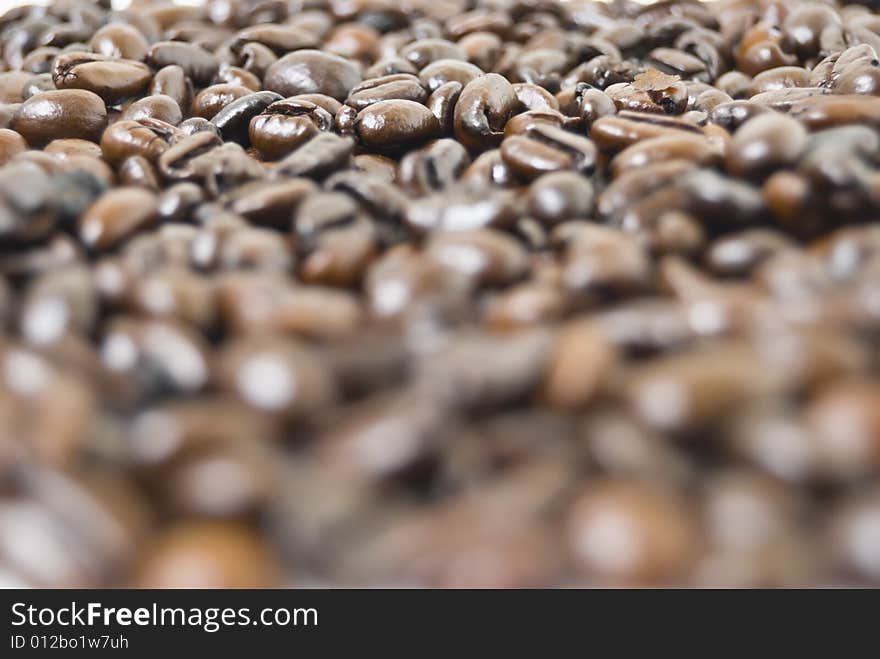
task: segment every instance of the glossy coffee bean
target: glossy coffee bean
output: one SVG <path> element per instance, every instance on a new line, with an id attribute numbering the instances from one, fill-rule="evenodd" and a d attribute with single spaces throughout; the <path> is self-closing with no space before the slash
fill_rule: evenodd
<path id="1" fill-rule="evenodd" d="M 117 189 L 106 193 L 85 211 L 79 222 L 79 235 L 84 244 L 92 249 L 102 250 L 114 247 L 131 236 L 135 231 L 146 228 L 156 221 L 158 214 L 158 202 L 155 194 L 141 188 L 131 187 Z"/>
<path id="2" fill-rule="evenodd" d="M 144 60 L 149 49 L 149 42 L 142 32 L 135 26 L 122 23 L 111 23 L 97 30 L 92 37 L 89 44 L 94 52 L 105 56 L 140 61 Z"/>
<path id="3" fill-rule="evenodd" d="M 122 59 L 85 53 L 74 52 L 60 55 L 54 60 L 52 70 L 53 80 L 57 89 L 83 89 L 97 94 L 110 106 L 122 100 L 134 96 L 145 90 L 152 77 L 152 72 L 148 66 L 138 61 Z"/>
<path id="4" fill-rule="evenodd" d="M 89 91 L 74 89 L 47 91 L 33 96 L 23 103 L 12 123 L 12 127 L 32 146 L 43 145 L 55 139 L 66 138 L 78 138 L 97 141 L 107 122 L 107 112 L 103 99 Z"/>
<path id="5" fill-rule="evenodd" d="M 766 113 L 749 120 L 739 127 L 732 140 L 727 152 L 726 163 L 728 170 L 738 176 L 747 177 L 765 173 L 777 167 L 783 167 L 796 162 L 806 146 L 807 132 L 800 123 L 785 116 L 774 113 Z"/>
<path id="6" fill-rule="evenodd" d="M 344 101 L 351 89 L 361 81 L 360 72 L 354 64 L 336 55 L 319 51 L 306 49 L 285 55 L 267 69 L 264 79 L 265 89 L 279 93 L 285 97 L 309 93 L 318 93 L 325 94 L 340 101 Z"/>
<path id="7" fill-rule="evenodd" d="M 534 181 L 530 187 L 528 197 L 529 211 L 536 218 L 547 223 L 557 223 L 562 221 L 589 217 L 592 213 L 594 193 L 590 180 L 574 172 L 558 172 L 546 174 Z"/>
<path id="8" fill-rule="evenodd" d="M 515 90 L 511 84 L 498 74 L 487 74 L 474 79 L 463 88 L 455 104 L 454 119 L 455 136 L 471 151 L 481 151 L 497 145 L 501 141 L 504 125 L 516 109 L 519 103 Z"/>
<path id="9" fill-rule="evenodd" d="M 178 41 L 162 41 L 152 44 L 146 56 L 146 62 L 156 69 L 160 69 L 172 65 L 180 66 L 188 77 L 195 83 L 201 85 L 208 84 L 215 76 L 219 68 L 219 63 L 213 55 L 200 47 L 192 44 Z"/>
<path id="10" fill-rule="evenodd" d="M 333 124 L 333 118 L 328 111 L 310 101 L 291 98 L 274 102 L 267 106 L 261 113 L 250 120 L 248 131 L 250 141 L 263 157 L 270 161 L 281 158 L 297 148 L 319 133 L 329 131 Z"/>
<path id="11" fill-rule="evenodd" d="M 428 108 L 416 102 L 407 100 L 388 100 L 376 102 L 358 113 L 355 125 L 355 131 L 360 141 L 366 146 L 385 151 L 394 151 L 411 147 L 440 136 L 441 128 L 438 120 Z"/>

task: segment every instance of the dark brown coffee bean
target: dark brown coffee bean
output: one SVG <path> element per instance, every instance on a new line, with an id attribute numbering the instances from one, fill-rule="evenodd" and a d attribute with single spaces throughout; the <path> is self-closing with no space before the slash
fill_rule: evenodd
<path id="1" fill-rule="evenodd" d="M 432 235 L 425 245 L 425 253 L 427 257 L 443 267 L 455 271 L 484 285 L 493 285 L 506 284 L 521 278 L 528 269 L 528 256 L 522 245 L 515 239 L 501 232 L 490 230 L 476 230 L 474 231 L 460 231 L 438 232 Z"/>
<path id="2" fill-rule="evenodd" d="M 168 149 L 172 133 L 163 133 L 149 127 L 138 121 L 121 120 L 112 124 L 101 136 L 101 149 L 104 157 L 110 164 L 115 164 L 130 156 L 141 155 L 152 161 L 156 159 Z"/>
<path id="3" fill-rule="evenodd" d="M 462 89 L 462 85 L 458 82 L 452 81 L 437 88 L 426 101 L 426 105 L 439 121 L 444 134 L 451 134 L 453 129 L 454 117 L 454 110 Z"/>
<path id="4" fill-rule="evenodd" d="M 95 141 L 99 139 L 107 121 L 106 107 L 100 97 L 89 91 L 68 89 L 67 90 L 47 91 L 33 96 L 22 104 L 11 126 L 16 131 L 32 146 L 43 145 L 55 139 L 64 138 L 79 138 Z"/>
<path id="5" fill-rule="evenodd" d="M 157 70 L 172 65 L 180 66 L 188 77 L 195 83 L 201 85 L 209 84 L 215 77 L 219 68 L 219 63 L 213 55 L 196 45 L 178 41 L 162 41 L 152 44 L 146 56 L 146 61 Z"/>
<path id="6" fill-rule="evenodd" d="M 413 228 L 420 231 L 445 230 L 467 230 L 491 227 L 502 227 L 512 224 L 518 214 L 513 196 L 503 192 L 491 192 L 468 186 L 459 187 L 415 200 L 410 203 L 405 212 L 406 222 Z M 452 198 L 453 189 L 455 194 Z"/>
<path id="7" fill-rule="evenodd" d="M 218 365 L 220 383 L 244 403 L 255 409 L 296 419 L 313 413 L 330 403 L 335 395 L 335 383 L 316 352 L 290 339 L 257 337 L 237 341 L 225 348 Z"/>
<path id="8" fill-rule="evenodd" d="M 23 137 L 17 132 L 7 129 L 0 129 L 0 166 L 4 165 L 16 155 L 27 150 L 28 146 Z"/>
<path id="9" fill-rule="evenodd" d="M 504 125 L 517 108 L 519 103 L 515 90 L 509 82 L 498 74 L 487 74 L 474 79 L 463 88 L 455 105 L 454 118 L 455 136 L 471 151 L 481 151 L 499 144 L 503 136 Z"/>
<path id="10" fill-rule="evenodd" d="M 156 192 L 160 189 L 158 177 L 154 167 L 147 159 L 142 156 L 131 156 L 123 161 L 118 170 L 119 181 L 122 185 L 143 187 Z"/>
<path id="11" fill-rule="evenodd" d="M 346 104 L 359 111 L 374 103 L 386 100 L 399 99 L 410 100 L 421 104 L 427 99 L 427 92 L 416 77 L 405 74 L 394 74 L 364 81 L 353 88 L 346 100 Z"/>
<path id="12" fill-rule="evenodd" d="M 259 43 L 269 48 L 279 56 L 290 52 L 307 48 L 313 48 L 319 44 L 315 35 L 306 30 L 293 25 L 266 25 L 257 25 L 243 29 L 236 33 L 232 47 L 234 50 L 248 43 L 254 42 Z"/>
<path id="13" fill-rule="evenodd" d="M 444 39 L 432 38 L 420 39 L 405 46 L 400 51 L 401 57 L 410 62 L 420 71 L 430 64 L 439 60 L 457 60 L 466 61 L 466 57 L 460 47 L 453 43 Z"/>
<path id="14" fill-rule="evenodd" d="M 153 75 L 151 69 L 141 62 L 87 53 L 72 52 L 60 55 L 55 59 L 52 70 L 53 80 L 57 89 L 83 89 L 97 94 L 110 106 L 124 99 L 129 98 L 145 90 Z"/>
<path id="15" fill-rule="evenodd" d="M 716 163 L 720 161 L 722 154 L 719 149 L 705 138 L 682 132 L 681 135 L 665 135 L 653 138 L 634 144 L 623 151 L 614 159 L 612 166 L 614 174 L 618 176 L 629 170 L 664 160 L 672 160 L 679 159 L 701 165 Z"/>
<path id="16" fill-rule="evenodd" d="M 149 86 L 149 93 L 155 95 L 166 95 L 174 99 L 178 104 L 180 108 L 189 108 L 193 94 L 192 83 L 183 68 L 177 64 L 171 64 L 158 70 L 155 74 Z"/>
<path id="17" fill-rule="evenodd" d="M 120 116 L 121 120 L 132 120 L 136 121 L 147 118 L 152 119 L 157 119 L 173 126 L 180 124 L 183 119 L 183 114 L 180 106 L 176 100 L 166 95 L 155 94 L 133 102 L 127 106 Z"/>
<path id="18" fill-rule="evenodd" d="M 211 120 L 216 127 L 223 139 L 246 145 L 248 140 L 249 125 L 252 119 L 272 104 L 281 100 L 280 95 L 273 92 L 262 91 L 249 94 L 239 98 L 224 106 Z"/>
<path id="19" fill-rule="evenodd" d="M 105 56 L 140 61 L 144 60 L 149 49 L 149 42 L 136 26 L 120 23 L 112 23 L 102 27 L 95 32 L 89 43 L 94 52 Z"/>
<path id="20" fill-rule="evenodd" d="M 467 151 L 457 142 L 447 139 L 432 141 L 420 150 L 411 152 L 401 159 L 400 166 L 399 179 L 402 184 L 422 194 L 447 188 L 455 183 L 471 162 Z"/>
<path id="21" fill-rule="evenodd" d="M 360 142 L 369 147 L 391 152 L 409 148 L 440 136 L 441 130 L 439 122 L 432 112 L 425 106 L 410 100 L 388 100 L 374 103 L 358 113 L 355 130 Z"/>
<path id="22" fill-rule="evenodd" d="M 96 250 L 104 250 L 116 246 L 127 239 L 135 232 L 149 226 L 158 219 L 158 202 L 154 193 L 137 187 L 115 189 L 104 194 L 91 206 L 85 212 L 79 222 L 79 235 L 85 245 Z"/>
<path id="23" fill-rule="evenodd" d="M 328 133 L 320 133 L 298 148 L 292 153 L 279 162 L 275 172 L 275 176 L 304 176 L 312 178 L 323 178 L 336 171 L 345 167 L 350 162 L 354 147 L 354 140 L 346 137 L 341 137 Z"/>
<path id="24" fill-rule="evenodd" d="M 265 88 L 287 97 L 299 94 L 314 93 L 325 94 L 340 101 L 344 101 L 351 89 L 361 81 L 361 75 L 354 64 L 336 55 L 315 50 L 301 50 L 284 56 L 269 67 L 265 74 L 264 81 Z"/>
<path id="25" fill-rule="evenodd" d="M 165 189 L 157 200 L 159 214 L 164 220 L 177 221 L 188 219 L 191 213 L 204 199 L 204 194 L 199 186 L 192 183 L 183 182 L 172 185 Z"/>
<path id="26" fill-rule="evenodd" d="M 198 93 L 193 100 L 190 109 L 190 114 L 210 120 L 223 108 L 236 100 L 251 93 L 249 89 L 241 86 L 225 84 L 220 84 L 207 87 Z"/>
<path id="27" fill-rule="evenodd" d="M 333 118 L 325 109 L 309 101 L 292 98 L 273 102 L 264 109 L 262 113 L 251 118 L 248 129 L 250 141 L 265 159 L 274 160 L 282 157 L 295 150 L 320 132 L 327 132 L 333 127 Z"/>
<path id="28" fill-rule="evenodd" d="M 236 188 L 226 195 L 223 200 L 230 210 L 254 223 L 267 226 L 274 226 L 286 229 L 289 224 L 293 210 L 310 194 L 315 192 L 317 186 L 308 179 L 292 179 L 272 182 L 264 181 L 255 181 Z"/>
<path id="29" fill-rule="evenodd" d="M 535 180 L 529 188 L 528 205 L 530 214 L 541 221 L 554 224 L 565 220 L 591 217 L 593 205 L 593 187 L 590 180 L 574 172 L 558 172 L 544 175 Z"/>
<path id="30" fill-rule="evenodd" d="M 807 133 L 803 126 L 797 121 L 776 113 L 766 113 L 747 121 L 736 132 L 727 151 L 726 164 L 728 171 L 740 177 L 759 176 L 776 168 L 790 165 L 796 162 L 807 145 Z"/>

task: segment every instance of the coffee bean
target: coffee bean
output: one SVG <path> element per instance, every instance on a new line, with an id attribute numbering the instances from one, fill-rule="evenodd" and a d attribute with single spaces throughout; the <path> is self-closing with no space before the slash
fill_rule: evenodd
<path id="1" fill-rule="evenodd" d="M 173 65 L 180 66 L 188 77 L 196 84 L 204 85 L 209 83 L 216 75 L 219 68 L 219 63 L 213 55 L 199 46 L 179 41 L 160 41 L 151 45 L 146 57 L 147 63 L 157 69 Z"/>
<path id="2" fill-rule="evenodd" d="M 110 57 L 85 53 L 74 52 L 60 55 L 55 59 L 52 69 L 53 80 L 57 89 L 82 89 L 93 92 L 102 98 L 107 104 L 112 105 L 122 100 L 133 96 L 145 90 L 152 77 L 152 72 L 148 66 L 135 60 L 117 59 Z"/>
<path id="3" fill-rule="evenodd" d="M 621 584 L 634 583 L 660 583 L 676 578 L 692 559 L 698 535 L 683 503 L 673 494 L 650 484 L 631 483 L 624 480 L 607 479 L 588 487 L 575 501 L 570 511 L 567 527 L 567 542 L 578 565 L 589 576 L 601 582 Z M 629 549 L 621 553 L 622 542 Z"/>
<path id="4" fill-rule="evenodd" d="M 312 138 L 278 163 L 275 175 L 288 176 L 305 176 L 315 178 L 322 178 L 346 166 L 350 160 L 354 149 L 354 141 L 349 138 L 340 137 L 327 133 L 322 133 Z"/>
<path id="5" fill-rule="evenodd" d="M 82 241 L 90 248 L 100 250 L 111 248 L 130 237 L 134 231 L 146 228 L 157 219 L 158 203 L 154 193 L 135 187 L 127 187 L 107 192 L 85 211 L 79 222 L 79 234 Z"/>
<path id="6" fill-rule="evenodd" d="M 236 100 L 251 93 L 250 89 L 237 85 L 220 84 L 207 87 L 198 93 L 193 100 L 190 109 L 190 114 L 210 120 L 222 109 Z"/>
<path id="7" fill-rule="evenodd" d="M 454 118 L 455 136 L 471 151 L 481 151 L 499 144 L 503 135 L 504 125 L 516 109 L 519 103 L 515 90 L 511 84 L 498 74 L 487 74 L 474 79 L 463 88 L 455 105 Z"/>
<path id="8" fill-rule="evenodd" d="M 180 108 L 189 108 L 193 94 L 192 83 L 183 68 L 177 64 L 169 64 L 156 72 L 149 86 L 150 95 L 165 95 L 174 99 L 178 104 Z"/>
<path id="9" fill-rule="evenodd" d="M 729 170 L 739 176 L 743 177 L 760 175 L 777 167 L 785 166 L 796 162 L 806 146 L 807 132 L 800 123 L 783 115 L 768 113 L 756 117 L 743 124 L 736 132 L 727 153 L 726 163 Z"/>
<path id="10" fill-rule="evenodd" d="M 22 135 L 29 144 L 35 146 L 43 145 L 55 139 L 64 138 L 79 138 L 97 141 L 107 122 L 107 110 L 101 98 L 89 91 L 76 89 L 60 90 L 42 92 L 31 97 L 21 105 L 12 123 L 12 128 Z"/>
<path id="11" fill-rule="evenodd" d="M 135 583 L 138 587 L 159 588 L 183 584 L 196 588 L 230 588 L 274 584 L 280 570 L 271 551 L 250 528 L 234 523 L 210 522 L 199 522 L 168 528 L 156 537 L 145 558 L 136 570 Z M 188 567 L 194 562 L 204 566 L 206 570 L 193 572 Z"/>
<path id="12" fill-rule="evenodd" d="M 265 88 L 287 97 L 299 94 L 314 93 L 325 94 L 340 101 L 344 101 L 351 89 L 361 81 L 360 73 L 355 65 L 339 56 L 315 50 L 306 49 L 285 55 L 267 69 L 264 79 Z"/>
<path id="13" fill-rule="evenodd" d="M 358 113 L 355 125 L 357 136 L 364 145 L 384 151 L 394 151 L 410 147 L 440 136 L 441 128 L 437 119 L 427 107 L 413 101 L 405 100 L 389 100 L 376 102 Z"/>
<path id="14" fill-rule="evenodd" d="M 556 223 L 566 220 L 590 217 L 593 206 L 593 186 L 588 179 L 572 172 L 557 172 L 543 175 L 530 185 L 528 201 L 530 213 L 538 219 L 547 223 Z"/>
<path id="15" fill-rule="evenodd" d="M 62 0 L 0 16 L 0 387 L 0 581 L 26 587 L 334 587 L 861 587 L 877 583 L 874 534 L 880 468 L 877 412 L 880 255 L 880 36 L 872 3 L 565 3 L 306 3 L 213 0 L 200 6 L 144 0 L 114 11 L 110 1 Z M 21 538 L 41 551 L 18 551 Z"/>
<path id="16" fill-rule="evenodd" d="M 261 113 L 250 120 L 248 131 L 251 142 L 264 158 L 271 160 L 280 158 L 295 150 L 320 132 L 330 131 L 333 124 L 333 118 L 327 110 L 309 101 L 292 98 L 272 102 Z"/>
<path id="17" fill-rule="evenodd" d="M 89 44 L 94 52 L 105 56 L 140 61 L 145 60 L 149 47 L 149 42 L 140 30 L 135 26 L 122 23 L 111 23 L 98 29 L 91 38 Z"/>

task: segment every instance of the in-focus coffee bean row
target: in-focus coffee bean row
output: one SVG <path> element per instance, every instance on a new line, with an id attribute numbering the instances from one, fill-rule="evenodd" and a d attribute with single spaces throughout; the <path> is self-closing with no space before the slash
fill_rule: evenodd
<path id="1" fill-rule="evenodd" d="M 119 11 L 104 0 L 55 0 L 47 7 L 14 8 L 0 19 L 0 585 L 171 586 L 362 585 L 506 587 L 620 585 L 735 586 L 877 585 L 880 577 L 880 15 L 859 4 L 793 0 L 666 1 L 651 5 L 570 0 L 209 0 L 200 8 L 143 0 Z"/>

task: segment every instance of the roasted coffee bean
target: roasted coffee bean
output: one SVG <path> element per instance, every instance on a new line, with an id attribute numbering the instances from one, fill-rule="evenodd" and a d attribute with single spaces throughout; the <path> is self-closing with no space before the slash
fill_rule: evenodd
<path id="1" fill-rule="evenodd" d="M 775 168 L 787 166 L 796 162 L 806 146 L 807 136 L 806 131 L 800 123 L 783 115 L 768 113 L 756 117 L 743 124 L 736 132 L 727 151 L 726 164 L 728 170 L 738 176 L 746 177 L 764 174 Z"/>
<path id="2" fill-rule="evenodd" d="M 174 99 L 182 109 L 189 107 L 193 94 L 192 83 L 183 68 L 177 64 L 171 64 L 158 70 L 153 77 L 149 87 L 150 95 L 165 95 Z"/>
<path id="3" fill-rule="evenodd" d="M 320 358 L 314 351 L 289 339 L 260 338 L 242 339 L 228 346 L 220 357 L 219 370 L 220 384 L 252 408 L 297 419 L 313 413 L 332 402 L 335 392 L 335 385 Z"/>
<path id="4" fill-rule="evenodd" d="M 168 149 L 172 133 L 154 129 L 139 121 L 127 120 L 121 120 L 112 124 L 102 135 L 100 145 L 103 156 L 109 163 L 114 164 L 120 162 L 129 156 L 138 155 L 144 156 L 149 160 L 154 161 Z"/>
<path id="5" fill-rule="evenodd" d="M 259 114 L 250 119 L 248 130 L 250 142 L 266 160 L 274 160 L 282 157 L 295 150 L 320 132 L 330 131 L 333 125 L 333 118 L 328 111 L 312 102 L 296 98 L 273 101 Z"/>
<path id="6" fill-rule="evenodd" d="M 142 156 L 131 156 L 122 162 L 119 168 L 118 175 L 120 184 L 130 186 L 140 186 L 154 191 L 158 191 L 160 186 L 157 174 L 154 167 L 147 159 Z"/>
<path id="7" fill-rule="evenodd" d="M 522 245 L 515 239 L 503 233 L 491 230 L 477 230 L 473 231 L 461 231 L 439 232 L 429 239 L 425 248 L 426 256 L 445 268 L 451 269 L 482 284 L 497 285 L 507 284 L 522 277 L 528 269 L 528 256 Z"/>
<path id="8" fill-rule="evenodd" d="M 463 88 L 455 105 L 454 118 L 454 128 L 456 137 L 471 151 L 481 151 L 499 144 L 503 136 L 504 125 L 520 104 L 514 87 L 500 75 L 492 73 L 475 78 Z"/>
<path id="9" fill-rule="evenodd" d="M 346 104 L 359 111 L 374 103 L 381 101 L 396 99 L 409 100 L 419 103 L 423 103 L 428 95 L 425 89 L 416 77 L 405 74 L 396 74 L 367 80 L 355 86 L 351 91 L 346 100 Z"/>
<path id="10" fill-rule="evenodd" d="M 116 246 L 128 238 L 136 231 L 149 227 L 158 217 L 158 202 L 154 193 L 135 187 L 128 187 L 108 191 L 86 210 L 79 221 L 79 235 L 85 245 L 96 250 L 103 250 Z"/>
<path id="11" fill-rule="evenodd" d="M 105 105 L 101 98 L 89 91 L 74 89 L 41 92 L 31 97 L 21 105 L 12 123 L 12 128 L 23 136 L 31 146 L 40 146 L 58 138 L 79 138 L 95 141 L 99 139 L 107 121 L 107 113 Z"/>
<path id="12" fill-rule="evenodd" d="M 696 134 L 698 130 L 695 126 L 676 119 L 668 120 L 657 119 L 655 115 L 651 115 L 644 113 L 632 113 L 625 111 L 618 116 L 604 116 L 595 121 L 591 127 L 590 136 L 602 150 L 614 152 L 647 139 L 669 135 L 677 135 L 679 131 Z"/>
<path id="13" fill-rule="evenodd" d="M 155 119 L 175 127 L 183 121 L 183 113 L 177 101 L 166 95 L 157 94 L 136 101 L 127 106 L 121 115 L 120 119 L 130 120 Z"/>
<path id="14" fill-rule="evenodd" d="M 218 112 L 214 115 L 211 121 L 217 128 L 222 139 L 234 141 L 240 144 L 247 144 L 249 127 L 252 119 L 272 104 L 281 100 L 280 95 L 273 92 L 255 92 L 239 98 L 227 104 Z"/>
<path id="15" fill-rule="evenodd" d="M 589 179 L 572 172 L 557 172 L 544 175 L 533 182 L 529 189 L 528 206 L 530 214 L 541 221 L 554 224 L 566 220 L 591 217 L 593 205 L 593 187 Z"/>
<path id="16" fill-rule="evenodd" d="M 664 160 L 674 160 L 679 159 L 700 165 L 709 165 L 719 162 L 722 156 L 721 150 L 705 138 L 684 133 L 680 135 L 665 135 L 649 139 L 632 145 L 616 156 L 612 164 L 613 173 L 618 176 L 626 171 Z"/>
<path id="17" fill-rule="evenodd" d="M 211 82 L 218 72 L 219 64 L 215 56 L 196 45 L 178 41 L 161 41 L 151 45 L 146 57 L 146 61 L 157 70 L 172 65 L 180 66 L 188 77 L 196 84 L 205 85 Z"/>
<path id="18" fill-rule="evenodd" d="M 440 136 L 441 128 L 439 122 L 432 112 L 425 106 L 410 100 L 387 100 L 374 103 L 359 112 L 354 127 L 360 142 L 366 146 L 379 150 L 392 152 L 408 148 Z"/>
<path id="19" fill-rule="evenodd" d="M 661 583 L 680 578 L 680 574 L 693 559 L 698 532 L 683 502 L 673 493 L 665 491 L 661 486 L 608 478 L 588 487 L 573 503 L 567 525 L 567 542 L 575 560 L 586 575 L 600 582 L 621 584 L 644 583 Z M 622 546 L 628 547 L 625 552 L 620 551 Z"/>
<path id="20" fill-rule="evenodd" d="M 139 0 L 123 11 L 109 1 L 49 0 L 0 15 L 0 585 L 32 587 L 824 587 L 877 585 L 880 463 L 877 336 L 880 331 L 880 19 L 872 2 L 469 2 L 423 3 L 212 0 L 202 4 Z"/>
<path id="21" fill-rule="evenodd" d="M 308 141 L 278 163 L 275 174 L 279 176 L 305 176 L 315 178 L 323 178 L 334 172 L 347 166 L 354 150 L 354 142 L 351 138 L 341 137 L 327 133 L 321 133 Z"/>
<path id="22" fill-rule="evenodd" d="M 4 165 L 16 155 L 25 151 L 28 149 L 28 144 L 20 134 L 14 131 L 7 129 L 0 129 L 0 166 Z"/>
<path id="23" fill-rule="evenodd" d="M 172 185 L 166 188 L 158 198 L 158 213 L 163 219 L 171 221 L 178 221 L 187 219 L 192 211 L 204 200 L 204 194 L 200 187 L 192 183 L 183 182 Z"/>
<path id="24" fill-rule="evenodd" d="M 232 47 L 233 51 L 246 43 L 257 42 L 269 48 L 279 55 L 306 48 L 312 48 L 318 44 L 316 37 L 308 31 L 293 25 L 267 25 L 258 25 L 243 29 L 236 33 Z"/>
<path id="25" fill-rule="evenodd" d="M 503 227 L 512 224 L 517 215 L 517 209 L 512 196 L 502 192 L 490 192 L 471 186 L 460 186 L 455 188 L 418 199 L 409 204 L 405 212 L 405 220 L 413 229 L 427 231 L 440 229 L 447 230 L 467 230 L 494 227 Z M 454 191 L 455 197 L 449 197 Z"/>
<path id="26" fill-rule="evenodd" d="M 427 106 L 438 120 L 444 133 L 447 134 L 451 133 L 453 129 L 454 115 L 455 108 L 462 89 L 461 83 L 454 81 L 443 84 L 435 90 L 426 101 Z"/>
<path id="27" fill-rule="evenodd" d="M 192 115 L 210 120 L 222 109 L 236 100 L 251 93 L 249 89 L 240 85 L 224 84 L 218 84 L 207 87 L 198 93 L 193 100 L 190 109 Z"/>
<path id="28" fill-rule="evenodd" d="M 361 82 L 361 76 L 356 65 L 336 55 L 315 50 L 306 49 L 285 55 L 267 69 L 264 79 L 264 85 L 267 90 L 276 92 L 285 97 L 293 96 L 298 94 L 317 93 L 325 94 L 340 101 L 344 101 L 351 89 Z"/>
<path id="29" fill-rule="evenodd" d="M 60 55 L 55 59 L 52 69 L 53 80 L 57 89 L 82 89 L 93 92 L 102 98 L 108 105 L 112 105 L 124 99 L 129 98 L 145 90 L 152 77 L 152 72 L 149 67 L 141 62 L 86 53 L 73 52 Z"/>
<path id="30" fill-rule="evenodd" d="M 431 142 L 418 151 L 412 151 L 401 160 L 399 170 L 399 179 L 402 184 L 422 194 L 446 188 L 454 184 L 471 162 L 467 151 L 457 142 L 447 139 L 442 139 Z"/>
<path id="31" fill-rule="evenodd" d="M 307 179 L 291 179 L 276 181 L 255 181 L 235 188 L 224 197 L 223 201 L 233 212 L 257 224 L 270 226 L 285 227 L 289 224 L 292 212 L 308 195 L 316 190 L 316 185 Z"/>
<path id="32" fill-rule="evenodd" d="M 91 38 L 89 44 L 94 52 L 105 56 L 140 61 L 145 59 L 149 49 L 149 42 L 142 32 L 135 26 L 117 22 L 106 25 L 98 29 Z"/>

